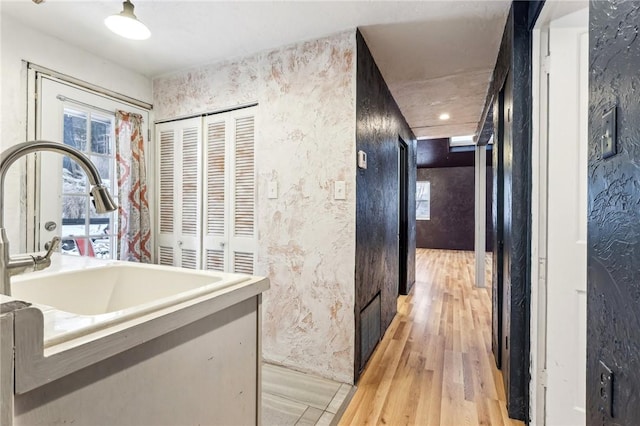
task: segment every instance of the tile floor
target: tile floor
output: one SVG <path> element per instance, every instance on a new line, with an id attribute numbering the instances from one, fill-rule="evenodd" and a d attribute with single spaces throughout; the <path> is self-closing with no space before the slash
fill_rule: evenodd
<path id="1" fill-rule="evenodd" d="M 327 426 L 336 424 L 344 411 L 355 391 L 355 387 L 287 369 L 283 367 L 263 363 L 262 376 L 262 426 L 314 425 Z"/>

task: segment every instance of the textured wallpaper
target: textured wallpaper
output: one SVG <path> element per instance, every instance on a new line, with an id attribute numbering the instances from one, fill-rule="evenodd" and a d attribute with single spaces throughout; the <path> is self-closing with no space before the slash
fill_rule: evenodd
<path id="1" fill-rule="evenodd" d="M 154 79 L 154 107 L 157 120 L 231 108 L 238 105 L 258 102 L 256 149 L 258 180 L 258 223 L 259 245 L 257 274 L 269 276 L 272 288 L 264 294 L 263 317 L 263 353 L 265 360 L 349 383 L 353 381 L 354 337 L 355 195 L 355 30 L 312 41 L 304 42 L 237 60 L 198 67 Z M 346 180 L 346 200 L 333 200 L 333 184 L 335 180 Z M 267 199 L 267 186 L 269 181 L 278 182 L 278 199 Z"/>
<path id="2" fill-rule="evenodd" d="M 406 287 L 408 291 L 415 282 L 415 235 L 416 151 L 415 137 L 405 120 L 389 90 L 362 35 L 358 33 L 356 40 L 357 48 L 357 87 L 356 118 L 357 122 L 356 141 L 357 149 L 367 152 L 368 169 L 358 169 L 356 178 L 358 189 L 356 205 L 356 303 L 356 352 L 355 363 L 358 375 L 371 354 L 366 352 L 366 344 L 361 344 L 362 331 L 367 326 L 365 321 L 361 321 L 361 311 L 379 295 L 380 299 L 380 336 L 384 334 L 396 314 L 399 283 L 399 264 L 398 225 L 399 221 L 398 202 L 399 197 L 398 170 L 398 144 L 400 139 L 408 146 L 408 194 L 407 279 Z"/>
<path id="3" fill-rule="evenodd" d="M 638 34 L 640 19 L 640 3 L 636 1 L 607 0 L 590 2 L 590 41 L 589 158 L 588 179 L 587 362 L 587 425 L 635 425 L 640 423 L 640 104 L 637 99 L 640 88 L 640 41 Z M 607 159 L 602 156 L 601 138 L 605 131 L 603 113 L 614 105 L 617 105 L 617 155 Z M 600 395 L 600 360 L 613 371 L 612 420 L 599 409 L 606 404 Z"/>

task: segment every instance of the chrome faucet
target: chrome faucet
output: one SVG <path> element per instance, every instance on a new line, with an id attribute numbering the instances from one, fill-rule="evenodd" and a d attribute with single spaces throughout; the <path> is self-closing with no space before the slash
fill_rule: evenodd
<path id="1" fill-rule="evenodd" d="M 24 272 L 45 269 L 51 265 L 51 256 L 60 242 L 60 238 L 56 236 L 49 244 L 47 252 L 44 256 L 21 255 L 14 257 L 10 257 L 9 243 L 4 226 L 4 182 L 8 168 L 19 158 L 28 154 L 40 151 L 46 151 L 57 152 L 70 157 L 80 165 L 87 175 L 92 187 L 90 191 L 95 208 L 97 213 L 105 213 L 116 210 L 117 206 L 106 188 L 102 183 L 98 170 L 85 154 L 67 145 L 48 141 L 36 140 L 38 141 L 25 142 L 12 146 L 0 154 L 0 294 L 11 295 L 10 277 Z"/>

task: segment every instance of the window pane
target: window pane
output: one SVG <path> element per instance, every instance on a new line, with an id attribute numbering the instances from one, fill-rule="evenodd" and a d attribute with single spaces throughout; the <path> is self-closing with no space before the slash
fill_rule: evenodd
<path id="1" fill-rule="evenodd" d="M 91 156 L 91 160 L 96 167 L 104 184 L 107 188 L 111 188 L 111 185 L 114 159 L 109 157 L 99 156 Z"/>
<path id="2" fill-rule="evenodd" d="M 95 213 L 93 213 L 90 221 L 89 230 L 89 234 L 93 236 L 100 236 L 110 234 L 113 232 L 110 226 L 110 221 L 108 216 L 103 215 L 94 217 Z"/>
<path id="3" fill-rule="evenodd" d="M 72 194 L 86 194 L 87 180 L 85 173 L 78 163 L 67 156 L 63 157 L 63 168 L 62 172 L 63 176 L 63 193 Z"/>
<path id="4" fill-rule="evenodd" d="M 94 257 L 94 252 L 92 240 L 88 238 L 75 238 L 74 241 L 79 255 L 83 256 L 87 256 Z"/>
<path id="5" fill-rule="evenodd" d="M 95 210 L 94 204 L 90 202 L 90 218 L 89 223 L 90 235 L 113 235 L 117 233 L 117 226 L 116 213 L 98 214 Z"/>
<path id="6" fill-rule="evenodd" d="M 86 151 L 87 131 L 87 115 L 85 112 L 70 110 L 72 109 L 65 108 L 64 115 L 64 123 L 63 134 L 64 144 L 74 147 L 82 151 Z"/>
<path id="7" fill-rule="evenodd" d="M 74 255 L 79 256 L 80 254 L 78 247 L 76 243 L 76 240 L 72 238 L 65 238 L 64 240 L 63 238 L 60 247 L 61 253 L 70 255 Z"/>
<path id="8" fill-rule="evenodd" d="M 91 151 L 95 153 L 104 154 L 111 154 L 111 144 L 112 124 L 111 119 L 92 116 L 91 127 Z"/>
<path id="9" fill-rule="evenodd" d="M 87 196 L 79 196 L 63 195 L 62 200 L 62 212 L 63 234 L 68 235 L 85 235 L 85 221 L 87 206 Z M 64 232 L 64 225 L 73 226 L 75 231 L 74 233 L 68 233 Z"/>
<path id="10" fill-rule="evenodd" d="M 93 238 L 93 246 L 96 258 L 111 259 L 112 257 L 112 251 L 114 238 L 110 237 L 101 237 L 99 238 Z"/>

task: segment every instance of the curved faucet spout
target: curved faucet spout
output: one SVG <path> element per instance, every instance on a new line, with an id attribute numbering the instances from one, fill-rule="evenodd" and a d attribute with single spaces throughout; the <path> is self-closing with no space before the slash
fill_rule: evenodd
<path id="1" fill-rule="evenodd" d="M 41 151 L 50 151 L 69 156 L 81 166 L 87 175 L 92 187 L 90 191 L 97 213 L 104 213 L 116 210 L 117 206 L 107 189 L 103 184 L 97 169 L 85 154 L 67 145 L 50 141 L 36 140 L 15 145 L 2 152 L 0 156 L 0 291 L 6 295 L 10 295 L 10 275 L 28 270 L 45 268 L 49 264 L 32 256 L 24 256 L 14 259 L 9 256 L 9 245 L 4 227 L 4 183 L 8 169 L 17 159 L 28 154 Z M 50 252 L 46 257 L 41 259 L 49 260 Z"/>
<path id="2" fill-rule="evenodd" d="M 118 207 L 102 183 L 98 170 L 85 154 L 70 146 L 50 141 L 36 140 L 37 141 L 24 142 L 13 146 L 4 151 L 0 156 L 0 190 L 2 193 L 0 196 L 0 228 L 4 227 L 4 220 L 3 216 L 4 208 L 4 182 L 8 169 L 15 161 L 21 157 L 31 153 L 43 151 L 56 152 L 70 157 L 80 165 L 88 176 L 89 181 L 93 187 L 90 192 L 93 197 L 94 204 L 98 213 L 104 213 L 116 210 Z"/>

